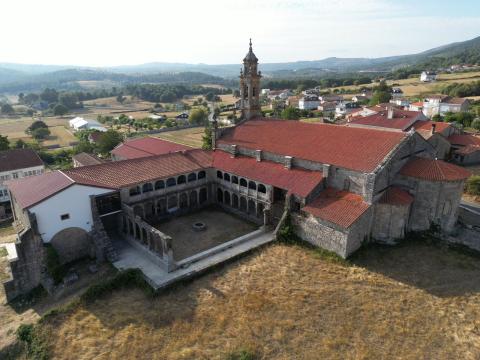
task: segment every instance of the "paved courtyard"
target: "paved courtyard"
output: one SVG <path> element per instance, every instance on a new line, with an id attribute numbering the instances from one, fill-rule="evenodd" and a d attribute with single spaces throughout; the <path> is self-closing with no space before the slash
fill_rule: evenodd
<path id="1" fill-rule="evenodd" d="M 172 237 L 172 246 L 175 260 L 181 260 L 197 253 L 208 249 L 246 234 L 258 229 L 257 225 L 246 221 L 238 217 L 227 213 L 215 208 L 209 208 L 190 214 L 171 219 L 165 222 L 158 223 L 153 225 L 162 232 Z M 195 231 L 192 227 L 193 223 L 201 222 L 206 224 L 206 230 L 200 231 Z"/>

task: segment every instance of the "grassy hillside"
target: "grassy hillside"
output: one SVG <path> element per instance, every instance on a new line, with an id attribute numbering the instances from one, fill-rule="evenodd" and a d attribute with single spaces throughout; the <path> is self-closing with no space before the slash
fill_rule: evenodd
<path id="1" fill-rule="evenodd" d="M 55 359 L 68 359 L 75 353 L 77 359 L 145 358 L 154 359 L 236 359 L 242 354 L 249 359 L 477 359 L 480 355 L 480 268 L 478 258 L 437 246 L 420 243 L 411 243 L 400 247 L 374 248 L 361 252 L 348 266 L 326 260 L 317 251 L 282 245 L 273 245 L 190 282 L 179 285 L 155 298 L 148 297 L 139 290 L 121 290 L 87 305 L 81 305 L 66 312 L 51 316 L 43 321 L 38 332 Z"/>

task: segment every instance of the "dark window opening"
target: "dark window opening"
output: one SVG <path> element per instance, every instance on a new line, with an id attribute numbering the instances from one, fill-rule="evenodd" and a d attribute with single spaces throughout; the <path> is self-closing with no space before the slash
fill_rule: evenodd
<path id="1" fill-rule="evenodd" d="M 69 214 L 62 214 L 60 217 L 63 222 L 63 220 L 67 220 L 71 217 L 70 216 Z"/>
<path id="2" fill-rule="evenodd" d="M 182 184 L 186 183 L 186 176 L 184 175 L 182 175 L 178 177 L 177 184 Z"/>
<path id="3" fill-rule="evenodd" d="M 166 183 L 167 187 L 171 187 L 176 185 L 176 179 L 174 178 L 169 178 Z"/>
<path id="4" fill-rule="evenodd" d="M 163 180 L 158 180 L 160 181 L 156 181 L 155 184 L 155 189 L 157 190 L 165 188 L 165 184 Z"/>

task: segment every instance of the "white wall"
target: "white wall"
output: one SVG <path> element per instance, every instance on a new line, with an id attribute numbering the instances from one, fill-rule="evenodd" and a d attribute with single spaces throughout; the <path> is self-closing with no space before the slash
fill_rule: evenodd
<path id="1" fill-rule="evenodd" d="M 66 228 L 73 227 L 78 227 L 90 232 L 93 223 L 92 218 L 90 200 L 90 195 L 96 195 L 111 192 L 111 189 L 105 189 L 74 184 L 68 188 L 36 205 L 30 208 L 30 212 L 36 215 L 38 230 L 41 235 L 44 242 L 49 242 L 56 233 Z M 70 218 L 67 220 L 61 220 L 60 216 L 63 214 L 69 214 Z"/>
<path id="2" fill-rule="evenodd" d="M 4 181 L 13 180 L 22 178 L 30 176 L 39 175 L 43 173 L 45 168 L 44 165 L 37 166 L 17 169 L 4 172 L 0 172 L 0 202 L 7 201 L 11 200 L 8 194 L 6 185 L 4 185 Z M 30 171 L 35 172 L 30 175 L 27 173 Z M 16 173 L 17 177 L 14 178 L 12 174 Z"/>

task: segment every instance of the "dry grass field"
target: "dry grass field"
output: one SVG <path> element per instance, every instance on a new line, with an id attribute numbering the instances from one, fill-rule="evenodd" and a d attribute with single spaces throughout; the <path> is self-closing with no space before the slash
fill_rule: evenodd
<path id="1" fill-rule="evenodd" d="M 32 124 L 34 120 L 30 117 L 8 118 L 0 118 L 0 134 L 8 136 L 9 140 L 12 142 L 21 139 L 28 142 L 33 141 L 32 137 L 24 132 Z M 68 127 L 68 118 L 54 117 L 41 118 L 49 127 L 51 134 L 44 142 L 45 145 L 52 145 L 57 144 L 61 146 L 68 146 L 68 143 L 76 140 L 75 136 L 65 127 Z"/>
<path id="2" fill-rule="evenodd" d="M 40 328 L 54 359 L 71 359 L 74 353 L 76 359 L 234 359 L 229 355 L 243 348 L 257 359 L 480 359 L 480 264 L 477 257 L 433 245 L 412 243 L 394 248 L 375 248 L 361 251 L 351 266 L 326 260 L 313 250 L 279 244 L 269 246 L 192 281 L 177 286 L 152 299 L 139 290 L 121 290 L 94 302 L 48 318 Z"/>
<path id="3" fill-rule="evenodd" d="M 204 127 L 197 127 L 195 128 L 191 128 L 174 131 L 164 132 L 159 134 L 155 134 L 151 135 L 157 137 L 177 143 L 189 146 L 196 148 L 201 148 L 202 144 L 202 137 L 204 134 Z"/>
<path id="4" fill-rule="evenodd" d="M 480 80 L 480 72 L 471 72 L 467 73 L 439 74 L 436 82 L 426 83 L 421 82 L 418 78 L 414 78 L 398 80 L 387 80 L 388 85 L 397 84 L 401 88 L 405 96 L 412 97 L 428 94 L 438 93 L 442 87 L 448 84 L 456 82 L 459 83 L 466 83 Z M 366 85 L 360 86 L 345 86 L 331 89 L 329 90 L 340 89 L 355 89 Z M 365 87 L 370 87 L 374 85 L 370 85 Z"/>

